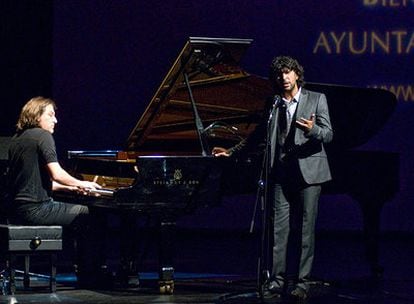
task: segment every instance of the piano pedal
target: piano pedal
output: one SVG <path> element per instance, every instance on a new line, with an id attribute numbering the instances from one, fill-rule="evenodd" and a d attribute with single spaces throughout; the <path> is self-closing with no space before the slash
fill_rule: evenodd
<path id="1" fill-rule="evenodd" d="M 173 294 L 174 290 L 174 281 L 172 280 L 168 280 L 170 281 L 159 281 L 159 290 L 160 294 L 170 295 Z"/>
<path id="2" fill-rule="evenodd" d="M 161 294 L 169 294 L 169 295 L 173 294 L 174 290 L 174 268 L 172 267 L 162 267 L 160 273 L 159 286 L 159 290 Z"/>

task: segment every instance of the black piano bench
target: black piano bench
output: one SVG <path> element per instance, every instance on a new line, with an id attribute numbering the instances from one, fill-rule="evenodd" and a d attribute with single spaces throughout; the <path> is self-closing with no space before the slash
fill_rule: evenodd
<path id="1" fill-rule="evenodd" d="M 0 224 L 0 255 L 5 263 L 6 267 L 2 276 L 2 294 L 14 294 L 16 290 L 15 281 L 15 270 L 14 265 L 17 255 L 24 256 L 23 284 L 24 288 L 30 288 L 30 283 L 29 269 L 30 267 L 30 257 L 34 255 L 49 255 L 51 268 L 49 284 L 50 292 L 56 292 L 56 256 L 58 251 L 62 250 L 62 226 L 36 226 L 14 225 L 6 225 Z"/>

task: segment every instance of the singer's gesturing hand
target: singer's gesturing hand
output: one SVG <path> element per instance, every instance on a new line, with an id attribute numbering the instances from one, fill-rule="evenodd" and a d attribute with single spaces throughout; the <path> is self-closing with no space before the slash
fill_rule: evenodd
<path id="1" fill-rule="evenodd" d="M 296 124 L 299 125 L 297 126 L 306 132 L 308 132 L 313 128 L 315 121 L 315 114 L 311 114 L 311 117 L 308 119 L 306 119 L 302 117 L 298 120 L 296 120 Z"/>

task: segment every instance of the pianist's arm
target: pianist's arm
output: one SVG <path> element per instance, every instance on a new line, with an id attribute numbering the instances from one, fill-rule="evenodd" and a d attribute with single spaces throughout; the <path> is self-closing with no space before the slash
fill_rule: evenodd
<path id="1" fill-rule="evenodd" d="M 72 176 L 66 171 L 62 168 L 58 162 L 51 162 L 47 164 L 47 168 L 53 182 L 53 191 L 69 191 L 86 192 L 90 190 L 100 189 L 101 187 L 100 185 L 94 182 L 80 180 Z"/>

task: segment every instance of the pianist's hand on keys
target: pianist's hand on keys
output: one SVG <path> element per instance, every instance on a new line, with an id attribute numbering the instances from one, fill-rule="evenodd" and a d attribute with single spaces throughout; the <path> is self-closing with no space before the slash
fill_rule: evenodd
<path id="1" fill-rule="evenodd" d="M 81 181 L 81 184 L 78 186 L 76 191 L 80 194 L 86 195 L 90 195 L 99 196 L 100 194 L 96 192 L 94 192 L 95 190 L 103 188 L 100 185 L 95 182 L 87 181 Z"/>

